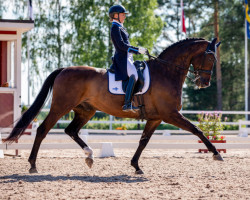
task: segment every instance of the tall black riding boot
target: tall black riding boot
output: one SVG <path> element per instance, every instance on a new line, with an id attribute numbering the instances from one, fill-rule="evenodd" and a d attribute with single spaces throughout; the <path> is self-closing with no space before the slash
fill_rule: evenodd
<path id="1" fill-rule="evenodd" d="M 124 112 L 132 112 L 130 111 L 135 112 L 139 110 L 139 108 L 138 107 L 134 107 L 131 102 L 134 89 L 136 82 L 135 76 L 133 75 L 132 74 L 129 78 L 129 82 L 126 89 L 125 99 L 125 103 L 123 107 L 122 108 Z"/>

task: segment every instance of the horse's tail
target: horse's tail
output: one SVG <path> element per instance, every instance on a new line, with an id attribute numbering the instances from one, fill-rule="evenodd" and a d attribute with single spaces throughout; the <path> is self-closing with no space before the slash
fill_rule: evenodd
<path id="1" fill-rule="evenodd" d="M 30 107 L 21 117 L 17 123 L 14 127 L 12 131 L 8 137 L 3 141 L 12 143 L 13 142 L 20 137 L 31 122 L 37 115 L 41 109 L 45 102 L 49 93 L 51 92 L 54 82 L 54 81 L 57 76 L 64 68 L 60 68 L 51 73 L 47 78 L 44 83 L 38 95 L 33 103 Z"/>

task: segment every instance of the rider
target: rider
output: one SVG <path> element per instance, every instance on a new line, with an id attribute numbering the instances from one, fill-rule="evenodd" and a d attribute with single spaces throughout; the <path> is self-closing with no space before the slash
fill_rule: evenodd
<path id="1" fill-rule="evenodd" d="M 125 102 L 122 109 L 125 113 L 130 111 L 134 112 L 139 110 L 138 108 L 133 106 L 131 102 L 134 88 L 137 80 L 138 80 L 138 75 L 135 67 L 133 63 L 133 54 L 146 54 L 148 49 L 139 47 L 134 47 L 130 45 L 129 39 L 129 35 L 126 30 L 123 26 L 126 16 L 129 12 L 121 5 L 115 5 L 109 8 L 109 12 L 110 22 L 112 22 L 111 33 L 111 38 L 115 48 L 115 53 L 113 61 L 113 67 L 115 71 L 115 80 L 117 81 L 122 80 L 126 80 L 129 76 L 129 81 L 126 90 L 125 98 Z"/>

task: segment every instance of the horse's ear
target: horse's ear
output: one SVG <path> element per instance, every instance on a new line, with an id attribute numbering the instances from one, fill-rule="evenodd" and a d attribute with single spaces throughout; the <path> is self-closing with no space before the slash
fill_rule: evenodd
<path id="1" fill-rule="evenodd" d="M 220 46 L 221 42 L 218 42 L 216 45 L 217 48 Z"/>
<path id="2" fill-rule="evenodd" d="M 216 44 L 217 38 L 214 38 L 211 43 L 212 47 L 213 46 Z"/>
<path id="3" fill-rule="evenodd" d="M 214 53 L 216 50 L 215 46 L 216 44 L 217 38 L 214 38 L 210 44 L 209 46 L 209 50 L 213 51 Z"/>

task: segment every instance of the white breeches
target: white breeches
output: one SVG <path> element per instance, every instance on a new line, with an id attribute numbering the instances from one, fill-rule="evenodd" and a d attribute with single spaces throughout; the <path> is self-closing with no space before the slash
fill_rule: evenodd
<path id="1" fill-rule="evenodd" d="M 132 75 L 134 75 L 137 82 L 138 79 L 138 76 L 137 71 L 133 63 L 133 55 L 130 53 L 128 53 L 127 66 L 127 73 L 129 77 Z"/>

